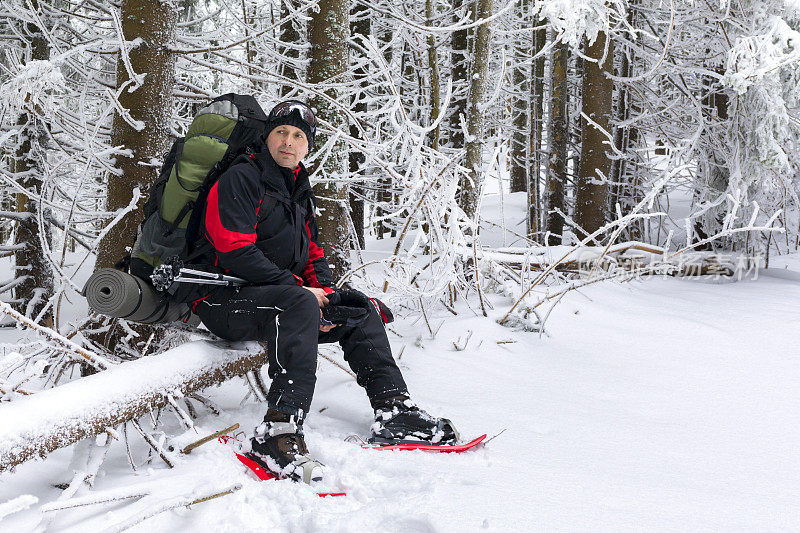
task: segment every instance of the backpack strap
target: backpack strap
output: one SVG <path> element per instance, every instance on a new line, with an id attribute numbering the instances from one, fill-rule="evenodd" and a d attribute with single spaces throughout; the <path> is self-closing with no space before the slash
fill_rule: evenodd
<path id="1" fill-rule="evenodd" d="M 186 232 L 187 252 L 187 262 L 192 260 L 212 250 L 211 244 L 204 240 L 200 246 L 195 247 L 196 243 L 201 240 L 200 229 L 202 226 L 202 220 L 208 195 L 210 190 L 217 181 L 223 172 L 237 164 L 245 162 L 255 166 L 260 172 L 264 169 L 258 160 L 253 155 L 249 148 L 246 153 L 237 155 L 229 164 L 224 164 L 228 154 L 226 154 L 221 161 L 215 164 L 207 176 L 195 202 Z"/>

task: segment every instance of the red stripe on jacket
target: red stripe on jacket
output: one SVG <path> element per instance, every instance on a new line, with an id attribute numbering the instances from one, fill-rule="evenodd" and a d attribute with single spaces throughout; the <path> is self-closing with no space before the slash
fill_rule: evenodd
<path id="1" fill-rule="evenodd" d="M 215 183 L 209 192 L 205 219 L 206 231 L 215 249 L 219 252 L 226 253 L 250 245 L 254 245 L 256 241 L 255 227 L 252 234 L 239 233 L 226 229 L 223 225 L 220 216 L 219 210 L 218 183 Z"/>

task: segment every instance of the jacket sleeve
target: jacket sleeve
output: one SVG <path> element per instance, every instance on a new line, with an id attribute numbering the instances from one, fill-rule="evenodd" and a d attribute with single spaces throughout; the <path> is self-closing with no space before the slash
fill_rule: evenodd
<path id="1" fill-rule="evenodd" d="M 312 201 L 312 209 L 310 218 L 306 224 L 306 229 L 309 239 L 309 258 L 303 272 L 303 276 L 304 284 L 312 287 L 323 288 L 328 295 L 334 292 L 334 284 L 331 271 L 318 237 L 318 229 L 315 217 L 313 211 L 313 207 L 316 202 Z"/>
<path id="2" fill-rule="evenodd" d="M 206 235 L 216 251 L 219 266 L 254 284 L 297 285 L 297 278 L 288 270 L 280 268 L 271 261 L 255 246 L 257 218 L 264 192 L 264 186 L 259 179 L 255 169 L 246 163 L 229 168 L 213 186 L 208 195 L 205 218 Z"/>

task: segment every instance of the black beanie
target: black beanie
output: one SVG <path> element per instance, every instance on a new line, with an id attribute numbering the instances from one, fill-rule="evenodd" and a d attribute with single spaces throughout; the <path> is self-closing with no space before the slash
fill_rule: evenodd
<path id="1" fill-rule="evenodd" d="M 313 149 L 314 145 L 314 135 L 307 123 L 301 119 L 299 111 L 293 110 L 289 115 L 281 117 L 277 117 L 267 122 L 264 132 L 264 138 L 265 140 L 274 128 L 283 125 L 290 125 L 301 129 L 305 134 L 308 140 L 309 150 Z"/>

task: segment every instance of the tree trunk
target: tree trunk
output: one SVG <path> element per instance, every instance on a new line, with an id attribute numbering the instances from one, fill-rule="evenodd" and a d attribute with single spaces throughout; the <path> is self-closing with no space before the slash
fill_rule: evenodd
<path id="1" fill-rule="evenodd" d="M 489 54 L 490 31 L 488 22 L 477 27 L 471 74 L 467 113 L 467 121 L 468 137 L 466 144 L 466 158 L 465 165 L 467 169 L 469 179 L 462 178 L 459 185 L 460 191 L 460 206 L 469 218 L 473 218 L 476 213 L 478 197 L 483 169 L 482 153 L 484 137 L 483 124 L 483 111 L 481 107 L 486 89 Z M 477 0 L 473 21 L 490 17 L 492 13 L 492 0 Z"/>
<path id="2" fill-rule="evenodd" d="M 569 131 L 567 120 L 567 106 L 568 92 L 566 72 L 569 59 L 568 45 L 560 43 L 555 46 L 553 54 L 550 127 L 548 137 L 550 156 L 548 171 L 546 198 L 547 211 L 547 231 L 549 232 L 548 245 L 561 245 L 564 222 L 564 218 L 554 210 L 564 210 L 564 191 L 567 180 L 568 135 Z"/>
<path id="3" fill-rule="evenodd" d="M 435 39 L 435 35 L 431 32 L 427 38 L 428 67 L 430 74 L 430 87 L 431 123 L 435 122 L 438 118 L 441 112 L 440 77 Z M 426 18 L 428 26 L 433 26 L 436 16 L 434 0 L 426 0 Z M 429 134 L 430 145 L 433 150 L 439 150 L 441 124 L 440 124 Z"/>
<path id="4" fill-rule="evenodd" d="M 167 405 L 169 396 L 175 396 L 177 392 L 187 395 L 260 367 L 266 363 L 267 355 L 254 343 L 245 350 L 224 350 L 204 341 L 196 341 L 190 345 L 157 355 L 123 363 L 104 371 L 0 406 L 0 473 L 34 457 L 43 457 L 54 450 L 65 447 Z"/>
<path id="5" fill-rule="evenodd" d="M 636 161 L 638 156 L 635 152 L 631 153 L 630 149 L 638 143 L 638 130 L 636 126 L 630 125 L 616 126 L 614 134 L 614 144 L 625 156 L 612 160 L 610 179 L 616 191 L 608 205 L 612 207 L 619 203 L 625 215 L 640 199 L 637 180 L 638 175 Z M 626 84 L 619 84 L 618 89 L 616 119 L 618 124 L 624 124 L 631 115 L 631 111 L 638 115 L 639 105 L 633 99 L 633 94 Z M 633 77 L 635 58 L 631 61 L 634 52 L 633 48 L 622 49 L 619 53 L 619 68 L 618 77 Z M 642 220 L 635 220 L 625 229 L 624 234 L 627 239 L 642 241 L 644 232 Z M 628 22 L 632 27 L 636 27 L 636 8 L 639 0 L 632 0 L 630 4 L 632 8 L 628 14 Z M 628 172 L 628 165 L 632 160 L 633 172 Z"/>
<path id="6" fill-rule="evenodd" d="M 539 233 L 541 225 L 541 189 L 540 178 L 542 170 L 542 149 L 544 125 L 545 62 L 545 54 L 533 60 L 532 70 L 533 76 L 531 87 L 532 91 L 531 141 L 531 169 L 529 173 L 529 214 L 528 218 L 529 226 L 528 231 L 531 238 Z M 544 48 L 547 38 L 547 31 L 542 20 L 537 18 L 535 23 L 544 27 L 535 31 L 533 37 L 533 50 L 532 56 L 539 54 Z"/>
<path id="7" fill-rule="evenodd" d="M 613 43 L 604 32 L 600 32 L 594 42 L 585 49 L 587 57 L 598 61 L 585 61 L 584 66 L 582 101 L 583 113 L 596 124 L 582 118 L 582 139 L 579 177 L 576 181 L 576 199 L 575 222 L 588 233 L 592 233 L 604 225 L 606 218 L 606 208 L 611 161 L 606 144 L 612 110 L 613 83 L 609 76 L 613 71 Z M 608 51 L 603 60 L 607 39 Z"/>
<path id="8" fill-rule="evenodd" d="M 116 87 L 120 89 L 119 102 L 129 112 L 132 119 L 141 123 L 143 127 L 135 128 L 116 113 L 112 122 L 111 146 L 123 146 L 132 152 L 132 156 L 119 156 L 115 165 L 122 172 L 122 176 L 109 176 L 107 209 L 111 211 L 126 207 L 133 197 L 133 191 L 137 186 L 143 194 L 138 206 L 143 206 L 145 193 L 158 174 L 160 160 L 168 145 L 172 112 L 172 93 L 174 82 L 174 56 L 168 50 L 173 40 L 177 16 L 173 4 L 156 0 L 123 0 L 121 10 L 122 31 L 127 42 L 140 38 L 142 43 L 129 51 L 130 65 L 135 75 L 144 76 L 140 81 L 131 83 L 130 75 L 121 56 L 118 58 Z M 96 266 L 100 268 L 111 267 L 126 254 L 126 247 L 132 245 L 142 213 L 138 210 L 127 214 L 100 244 Z"/>
<path id="9" fill-rule="evenodd" d="M 469 65 L 468 55 L 469 29 L 453 31 L 451 43 L 451 76 L 453 91 L 451 102 L 451 110 L 448 122 L 449 136 L 449 146 L 456 150 L 462 150 L 465 146 L 463 130 L 461 124 L 466 115 Z M 453 11 L 458 14 L 463 7 L 473 5 L 469 0 L 453 0 Z M 468 11 L 474 11 L 474 7 L 468 7 Z"/>
<path id="10" fill-rule="evenodd" d="M 388 210 L 383 207 L 384 204 L 389 205 L 393 203 L 392 180 L 391 176 L 384 172 L 379 172 L 377 178 L 377 187 L 372 193 L 374 200 L 376 204 L 374 214 L 375 218 L 380 218 L 390 214 L 391 208 Z M 400 62 L 395 60 L 397 44 L 393 44 L 394 38 L 393 28 L 384 26 L 378 26 L 379 29 L 375 31 L 379 46 L 383 51 L 384 62 L 392 69 L 394 64 Z M 385 233 L 395 234 L 396 230 L 392 225 L 390 217 L 385 218 L 387 219 L 375 220 L 373 224 L 373 229 L 377 238 L 382 240 Z M 378 90 L 385 93 L 388 89 L 380 88 Z"/>
<path id="11" fill-rule="evenodd" d="M 532 130 L 529 120 L 531 108 L 531 98 L 533 94 L 529 87 L 532 76 L 528 69 L 530 67 L 525 57 L 531 51 L 530 42 L 526 42 L 530 35 L 525 33 L 519 42 L 513 43 L 511 52 L 514 59 L 510 103 L 511 120 L 512 128 L 509 154 L 510 172 L 510 192 L 523 192 L 529 190 L 528 179 L 528 171 L 530 167 L 530 144 L 529 135 Z M 519 4 L 518 15 L 523 27 L 527 27 L 530 16 L 530 6 L 528 0 L 524 0 Z"/>
<path id="12" fill-rule="evenodd" d="M 295 0 L 282 0 L 281 5 L 280 16 L 282 20 L 288 17 L 286 21 L 281 24 L 281 33 L 280 37 L 281 43 L 287 43 L 279 47 L 279 53 L 290 60 L 288 61 L 282 61 L 279 68 L 282 75 L 291 80 L 300 80 L 295 67 L 295 62 L 299 60 L 300 53 L 296 46 L 302 42 L 300 33 L 294 25 L 298 22 L 291 15 L 292 11 L 296 9 Z M 280 96 L 284 97 L 296 88 L 289 85 L 283 85 L 280 89 Z"/>
<path id="13" fill-rule="evenodd" d="M 624 187 L 622 183 L 625 171 L 625 158 L 616 158 L 611 161 L 609 179 L 612 184 L 613 192 L 608 205 L 613 206 L 622 201 L 624 193 Z M 623 83 L 618 89 L 618 95 L 616 105 L 616 120 L 618 124 L 623 123 L 629 117 L 629 90 Z M 615 127 L 613 136 L 614 142 L 614 146 L 623 153 L 627 153 L 627 148 L 626 143 L 627 137 L 626 132 L 629 127 Z M 620 55 L 619 62 L 620 66 L 616 76 L 622 77 L 630 77 L 631 67 L 628 54 L 631 52 L 623 49 L 616 52 Z"/>
<path id="14" fill-rule="evenodd" d="M 363 198 L 365 191 L 361 185 L 351 185 L 350 204 L 351 216 L 355 229 L 359 247 L 363 249 L 365 245 L 365 238 L 364 231 L 365 221 L 364 202 Z M 371 23 L 368 10 L 363 4 L 354 3 L 351 10 L 350 30 L 351 40 L 360 35 L 359 39 L 369 37 L 371 32 Z M 358 150 L 351 148 L 349 154 L 349 169 L 351 177 L 363 175 L 364 171 L 363 166 L 366 160 L 365 154 Z M 365 95 L 359 92 L 354 95 L 351 104 L 351 109 L 356 116 L 364 117 L 368 109 L 364 100 Z M 364 90 L 368 73 L 365 67 L 359 67 L 353 70 L 354 81 L 360 90 Z M 350 124 L 350 135 L 355 138 L 361 139 L 361 134 L 355 124 Z"/>
<path id="15" fill-rule="evenodd" d="M 307 75 L 307 84 L 324 86 L 326 82 L 341 83 L 346 81 L 348 72 L 348 59 L 349 13 L 348 2 L 333 0 L 320 0 L 317 11 L 313 13 L 309 23 L 310 59 Z M 350 232 L 347 222 L 349 197 L 347 186 L 334 182 L 315 184 L 314 190 L 318 200 L 320 237 L 335 279 L 349 269 Z M 347 171 L 348 151 L 344 142 L 338 141 L 332 148 L 322 170 L 323 176 L 328 179 L 341 179 Z M 319 117 L 329 123 L 335 128 L 346 129 L 346 119 L 343 114 L 326 100 L 318 97 L 312 100 Z M 318 131 L 316 140 L 318 149 L 329 140 L 328 134 Z M 324 91 L 331 99 L 338 100 L 338 90 L 329 88 Z"/>
<path id="16" fill-rule="evenodd" d="M 707 116 L 713 117 L 703 132 L 705 139 L 706 151 L 704 160 L 700 161 L 700 169 L 702 174 L 701 189 L 695 191 L 695 201 L 714 201 L 729 188 L 730 170 L 727 162 L 719 150 L 713 147 L 719 144 L 719 139 L 724 135 L 719 131 L 724 129 L 728 121 L 728 114 L 729 98 L 717 79 L 707 76 L 703 76 L 703 86 L 702 104 L 706 111 Z M 726 207 L 724 203 L 706 211 L 703 216 L 696 219 L 693 227 L 698 241 L 705 239 L 721 230 L 724 220 Z M 723 243 L 714 242 L 698 246 L 696 250 L 711 250 Z M 715 66 L 717 73 L 722 74 L 725 70 L 720 66 Z"/>
<path id="17" fill-rule="evenodd" d="M 34 319 L 43 309 L 54 292 L 53 280 L 54 276 L 46 257 L 42 242 L 49 243 L 50 237 L 47 224 L 40 226 L 38 218 L 38 201 L 42 191 L 43 170 L 39 166 L 45 155 L 46 130 L 41 117 L 36 116 L 35 110 L 31 109 L 27 113 L 23 113 L 17 121 L 23 140 L 16 152 L 13 164 L 13 172 L 22 176 L 18 180 L 19 185 L 26 190 L 28 194 L 16 193 L 16 212 L 24 214 L 17 224 L 14 244 L 23 246 L 13 254 L 15 258 L 14 278 L 25 280 L 14 288 L 14 309 Z M 28 22 L 25 27 L 26 50 L 25 61 L 42 60 L 49 60 L 50 48 L 41 28 Z M 40 322 L 48 326 L 52 326 L 52 311 L 48 311 L 40 318 Z M 38 2 L 34 1 L 30 3 L 33 10 L 38 9 Z"/>

